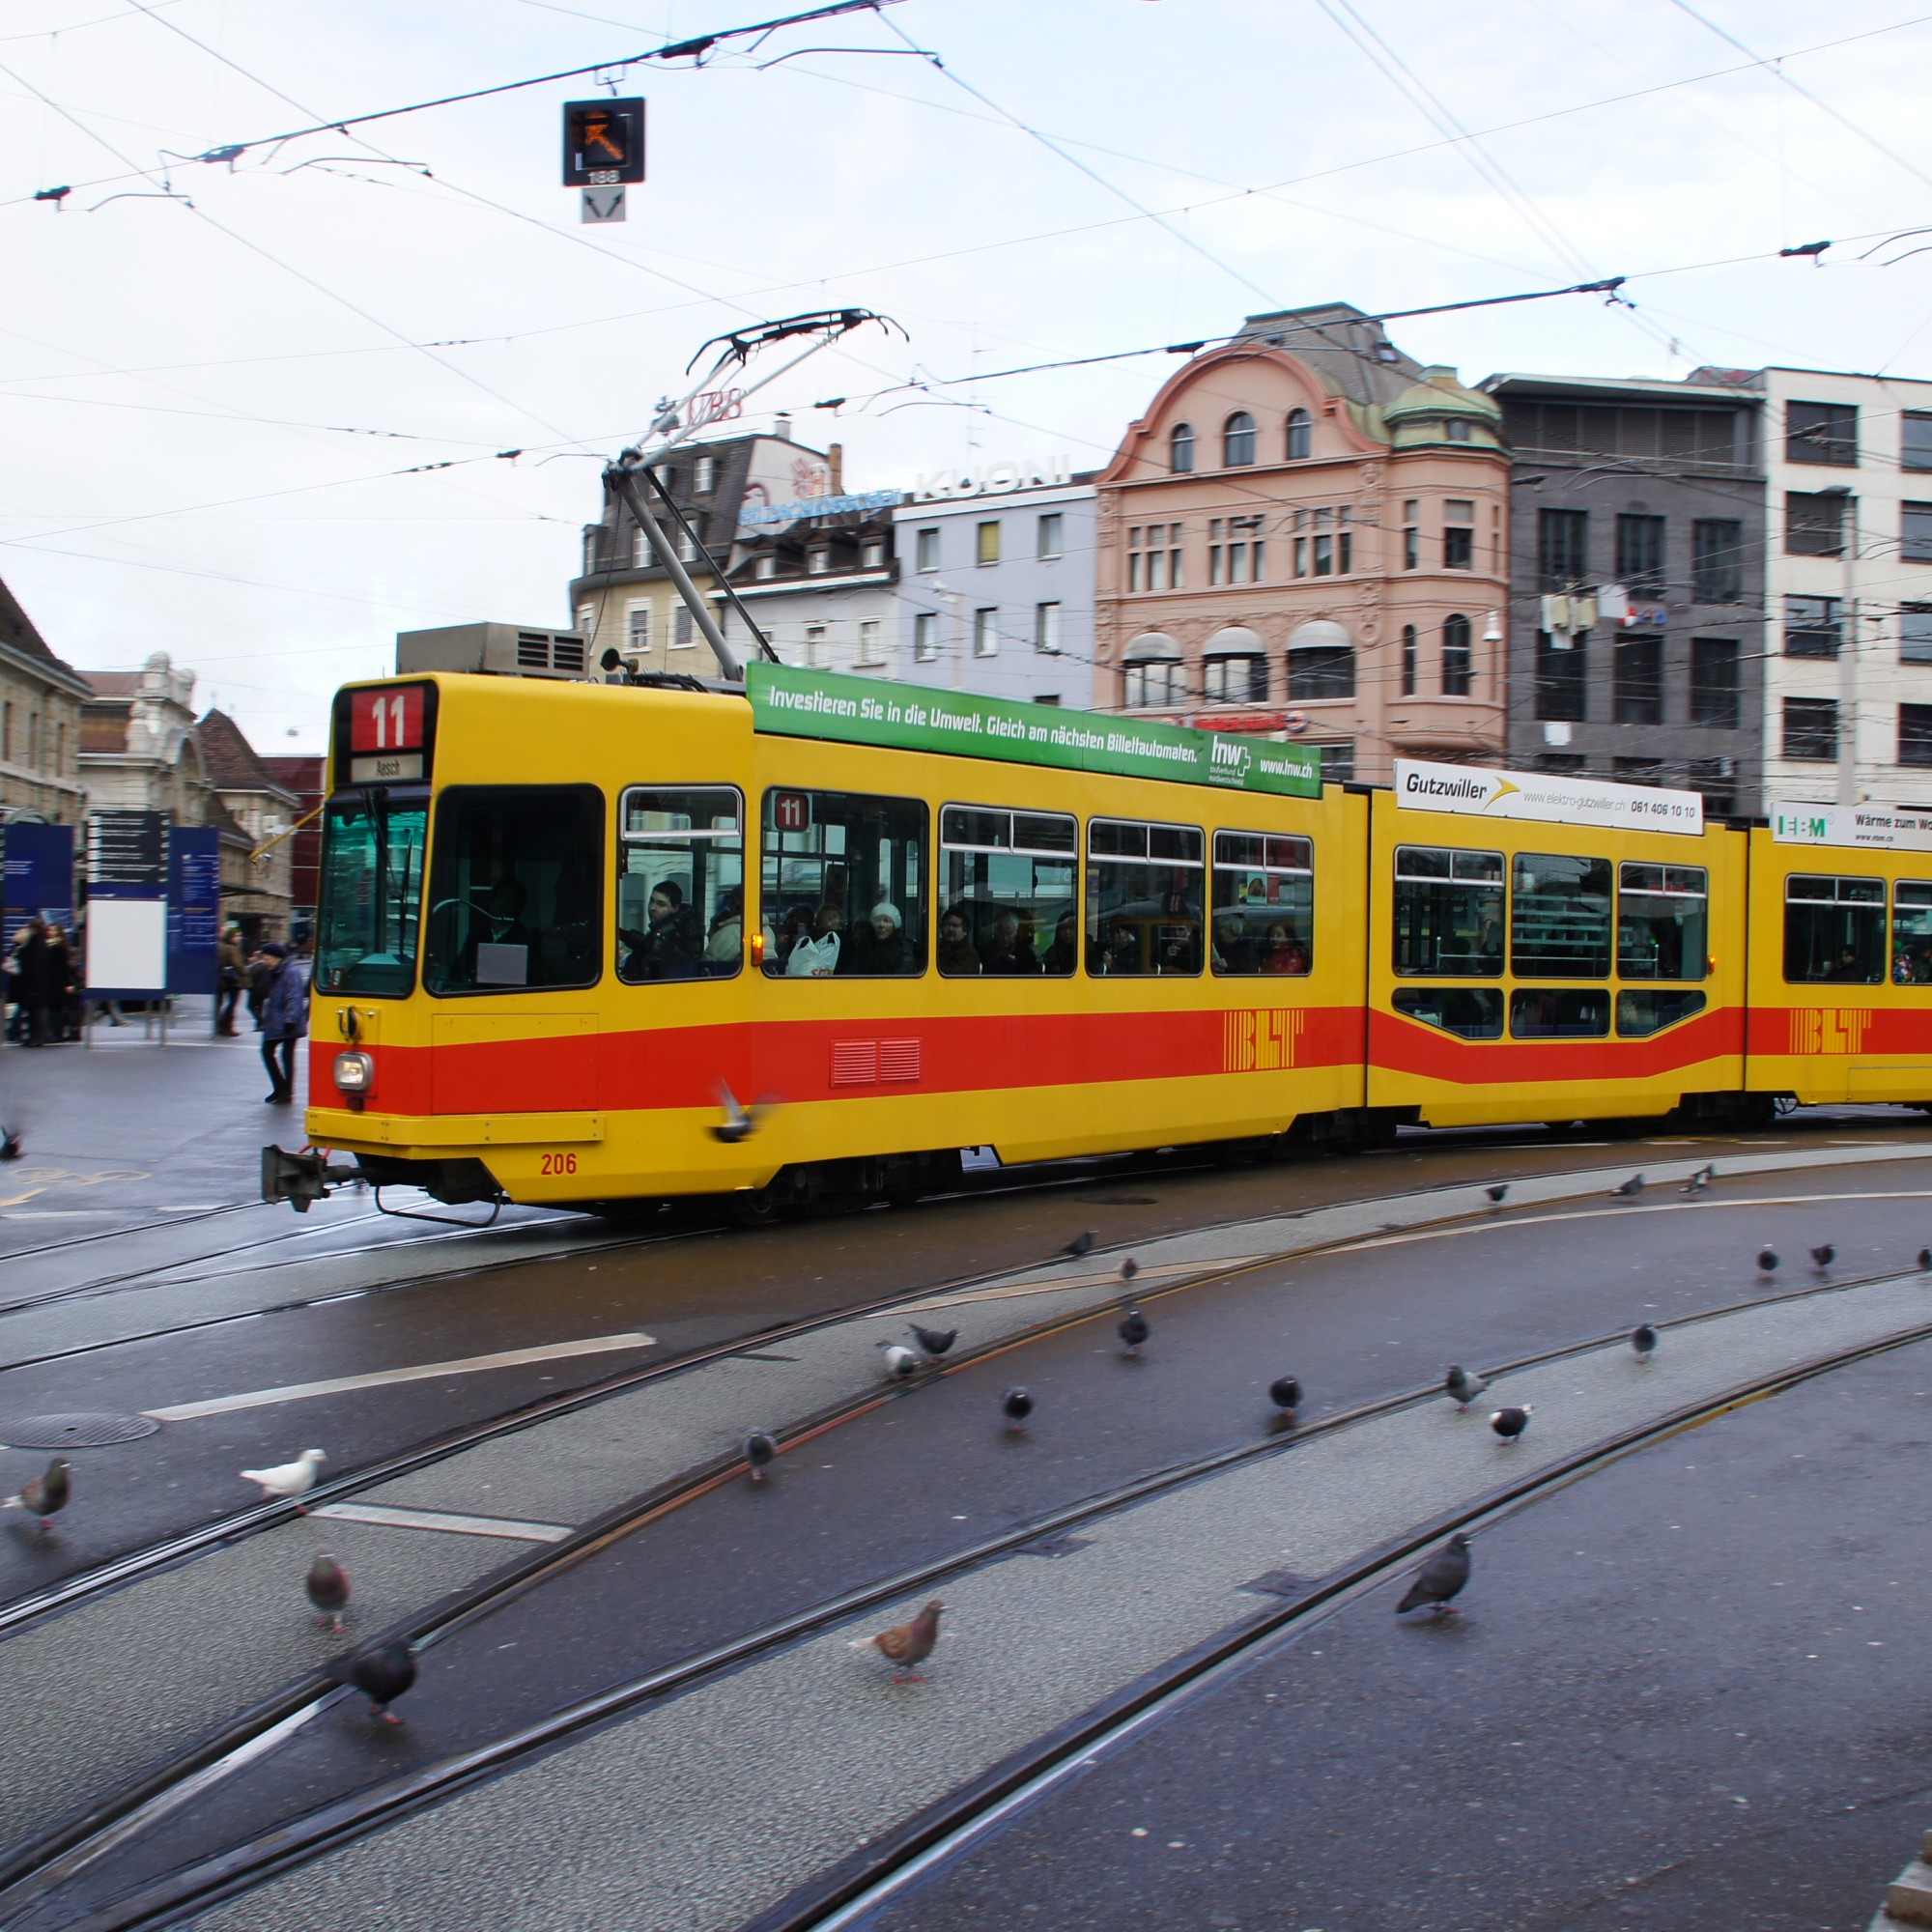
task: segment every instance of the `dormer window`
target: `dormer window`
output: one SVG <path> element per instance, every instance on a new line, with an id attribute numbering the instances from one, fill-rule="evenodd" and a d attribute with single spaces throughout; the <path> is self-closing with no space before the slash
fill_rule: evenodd
<path id="1" fill-rule="evenodd" d="M 1471 429 L 1467 419 L 1452 418 L 1447 421 L 1445 429 L 1446 440 L 1452 442 L 1466 443 L 1471 440 Z"/>
<path id="2" fill-rule="evenodd" d="M 883 568 L 885 561 L 885 544 L 883 538 L 872 538 L 861 544 L 860 563 L 862 568 L 870 569 Z"/>
<path id="3" fill-rule="evenodd" d="M 1253 465 L 1256 459 L 1256 428 L 1254 416 L 1244 411 L 1238 411 L 1229 416 L 1224 425 L 1224 467 L 1243 467 Z"/>
<path id="4" fill-rule="evenodd" d="M 808 551 L 807 559 L 807 569 L 809 574 L 824 574 L 830 570 L 831 554 L 829 547 L 814 547 Z"/>
<path id="5" fill-rule="evenodd" d="M 755 558 L 753 569 L 754 578 L 768 579 L 776 576 L 777 566 L 777 558 L 770 553 L 763 553 Z"/>
<path id="6" fill-rule="evenodd" d="M 1170 469 L 1174 474 L 1192 472 L 1195 466 L 1195 438 L 1191 425 L 1182 422 L 1172 429 L 1170 440 Z"/>
<path id="7" fill-rule="evenodd" d="M 1312 423 L 1308 411 L 1296 408 L 1290 412 L 1286 420 L 1286 456 L 1289 461 L 1304 460 L 1312 455 Z"/>

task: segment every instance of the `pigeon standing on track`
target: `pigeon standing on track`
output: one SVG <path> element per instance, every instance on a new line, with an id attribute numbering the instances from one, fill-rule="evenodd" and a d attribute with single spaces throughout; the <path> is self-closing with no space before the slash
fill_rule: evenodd
<path id="1" fill-rule="evenodd" d="M 777 1457 L 780 1448 L 776 1439 L 767 1430 L 755 1429 L 746 1436 L 743 1446 L 743 1453 L 750 1469 L 750 1479 L 754 1483 L 763 1481 L 765 1470 Z"/>
<path id="2" fill-rule="evenodd" d="M 1639 1172 L 1633 1175 L 1610 1191 L 1612 1198 L 1620 1198 L 1633 1199 L 1640 1195 L 1644 1190 L 1646 1183 L 1643 1174 Z"/>
<path id="3" fill-rule="evenodd" d="M 1447 1545 L 1419 1567 L 1397 1607 L 1398 1616 L 1421 1607 L 1432 1607 L 1437 1616 L 1457 1613 L 1452 1601 L 1467 1583 L 1472 1567 L 1467 1536 L 1458 1533 L 1452 1536 Z"/>
<path id="4" fill-rule="evenodd" d="M 325 1553 L 316 1557 L 307 1575 L 305 1586 L 309 1601 L 321 1614 L 315 1619 L 319 1627 L 340 1634 L 346 1629 L 341 1613 L 350 1600 L 351 1586 L 348 1574 L 333 1555 Z"/>
<path id="5" fill-rule="evenodd" d="M 1269 1386 L 1269 1396 L 1280 1415 L 1280 1420 L 1285 1424 L 1293 1425 L 1303 1399 L 1302 1387 L 1295 1376 L 1288 1375 L 1276 1378 Z"/>
<path id="6" fill-rule="evenodd" d="M 1519 1406 L 1506 1406 L 1492 1413 L 1489 1419 L 1492 1429 L 1504 1443 L 1516 1443 L 1523 1434 L 1534 1411 L 1531 1404 Z"/>
<path id="7" fill-rule="evenodd" d="M 240 1472 L 242 1479 L 256 1483 L 261 1489 L 263 1502 L 280 1499 L 295 1500 L 298 1509 L 307 1514 L 299 1499 L 315 1486 L 320 1463 L 327 1460 L 326 1452 L 318 1448 L 305 1449 L 294 1462 L 262 1469 L 245 1469 Z"/>
<path id="8" fill-rule="evenodd" d="M 0 1126 L 0 1162 L 9 1162 L 18 1160 L 23 1156 L 24 1150 L 20 1130 L 11 1126 Z"/>
<path id="9" fill-rule="evenodd" d="M 1715 1177 L 1715 1163 L 1709 1163 L 1692 1173 L 1684 1183 L 1683 1192 L 1688 1195 L 1696 1196 L 1706 1190 Z"/>
<path id="10" fill-rule="evenodd" d="M 935 1361 L 946 1354 L 957 1338 L 957 1328 L 939 1331 L 913 1322 L 909 1324 L 909 1332 L 926 1357 Z"/>
<path id="11" fill-rule="evenodd" d="M 1130 1283 L 1139 1273 L 1139 1263 L 1130 1255 L 1122 1259 L 1119 1271 L 1122 1281 Z"/>
<path id="12" fill-rule="evenodd" d="M 1117 1325 L 1117 1332 L 1129 1354 L 1138 1356 L 1141 1348 L 1151 1337 L 1151 1324 L 1146 1314 L 1136 1305 L 1128 1309 Z"/>
<path id="13" fill-rule="evenodd" d="M 1444 1390 L 1447 1396 L 1456 1402 L 1459 1412 L 1465 1411 L 1470 1404 L 1480 1396 L 1489 1385 L 1488 1378 L 1477 1372 L 1468 1370 L 1460 1365 L 1451 1365 L 1444 1379 Z"/>
<path id="14" fill-rule="evenodd" d="M 403 1722 L 388 1707 L 409 1690 L 416 1679 L 417 1669 L 414 1654 L 406 1642 L 395 1641 L 355 1654 L 331 1666 L 330 1675 L 355 1687 L 370 1699 L 370 1716 L 394 1725 Z"/>
<path id="15" fill-rule="evenodd" d="M 1098 1237 L 1097 1230 L 1088 1228 L 1064 1246 L 1061 1252 L 1069 1259 L 1081 1260 L 1094 1248 Z"/>
<path id="16" fill-rule="evenodd" d="M 56 1457 L 50 1463 L 43 1474 L 27 1482 L 18 1494 L 0 1500 L 0 1509 L 21 1509 L 37 1518 L 43 1535 L 52 1530 L 52 1518 L 66 1506 L 71 1494 L 71 1465 L 65 1459 Z"/>
<path id="17" fill-rule="evenodd" d="M 1780 1264 L 1780 1259 L 1775 1250 L 1767 1246 L 1760 1250 L 1756 1258 L 1758 1270 L 1761 1275 L 1769 1276 L 1775 1273 Z"/>
<path id="18" fill-rule="evenodd" d="M 1918 1255 L 1918 1265 L 1920 1271 L 1932 1270 L 1932 1246 L 1922 1246 Z"/>
<path id="19" fill-rule="evenodd" d="M 1001 1401 L 1002 1411 L 1010 1431 L 1023 1432 L 1025 1423 L 1035 1406 L 1031 1393 L 1023 1386 L 1015 1385 L 1004 1390 Z"/>
<path id="20" fill-rule="evenodd" d="M 1834 1245 L 1830 1242 L 1810 1248 L 1810 1257 L 1817 1271 L 1822 1273 L 1828 1270 L 1836 1258 Z"/>
<path id="21" fill-rule="evenodd" d="M 1500 1207 L 1504 1202 L 1510 1190 L 1509 1183 L 1496 1183 L 1486 1186 L 1485 1193 L 1492 1206 Z"/>
<path id="22" fill-rule="evenodd" d="M 884 1353 L 886 1374 L 894 1379 L 903 1379 L 912 1376 L 919 1368 L 919 1356 L 911 1350 L 896 1342 L 885 1341 L 876 1345 Z"/>
<path id="23" fill-rule="evenodd" d="M 1631 1346 L 1638 1361 L 1647 1364 L 1652 1360 L 1659 1344 L 1659 1333 L 1655 1326 L 1646 1321 L 1638 1325 L 1631 1334 Z"/>
<path id="24" fill-rule="evenodd" d="M 938 1599 L 928 1602 L 911 1622 L 850 1642 L 848 1647 L 857 1650 L 876 1649 L 892 1664 L 895 1683 L 924 1682 L 916 1667 L 929 1656 L 937 1640 L 940 1616 L 947 1606 Z"/>

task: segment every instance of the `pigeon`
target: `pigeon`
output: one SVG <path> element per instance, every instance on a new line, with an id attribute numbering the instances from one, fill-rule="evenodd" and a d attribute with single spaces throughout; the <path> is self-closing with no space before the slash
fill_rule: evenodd
<path id="1" fill-rule="evenodd" d="M 1482 1394 L 1489 1384 L 1488 1378 L 1477 1372 L 1469 1371 L 1459 1365 L 1451 1365 L 1444 1379 L 1444 1392 L 1457 1403 L 1459 1412 L 1465 1411 L 1469 1404 Z"/>
<path id="2" fill-rule="evenodd" d="M 1034 1398 L 1024 1386 L 1015 1385 L 1004 1390 L 1001 1402 L 1002 1410 L 1008 1421 L 1009 1429 L 1016 1431 L 1023 1430 L 1026 1419 L 1034 1408 Z"/>
<path id="3" fill-rule="evenodd" d="M 1757 1266 L 1760 1274 L 1769 1275 L 1776 1272 L 1780 1264 L 1779 1258 L 1776 1251 L 1767 1246 L 1759 1251 L 1757 1258 Z"/>
<path id="4" fill-rule="evenodd" d="M 325 1452 L 317 1447 L 301 1451 L 298 1459 L 291 1463 L 263 1469 L 245 1469 L 240 1472 L 242 1479 L 256 1483 L 262 1491 L 262 1500 L 266 1502 L 280 1498 L 294 1499 L 303 1514 L 308 1512 L 298 1500 L 312 1489 L 317 1478 L 319 1464 L 327 1460 Z"/>
<path id="5" fill-rule="evenodd" d="M 743 1450 L 753 1483 L 763 1481 L 765 1470 L 775 1459 L 779 1452 L 778 1441 L 770 1433 L 761 1429 L 754 1429 L 745 1438 Z"/>
<path id="6" fill-rule="evenodd" d="M 755 1132 L 770 1110 L 769 1103 L 761 1101 L 747 1109 L 739 1103 L 728 1086 L 721 1081 L 717 1090 L 725 1118 L 722 1122 L 711 1124 L 709 1131 L 714 1139 L 724 1145 L 737 1145 L 747 1140 Z"/>
<path id="7" fill-rule="evenodd" d="M 958 1332 L 956 1328 L 941 1331 L 928 1328 L 915 1322 L 909 1325 L 909 1330 L 920 1348 L 928 1358 L 936 1360 L 946 1354 L 956 1339 Z"/>
<path id="8" fill-rule="evenodd" d="M 1485 1194 L 1492 1206 L 1499 1206 L 1503 1204 L 1510 1190 L 1509 1183 L 1495 1183 L 1486 1187 Z"/>
<path id="9" fill-rule="evenodd" d="M 1137 1306 L 1129 1308 L 1117 1325 L 1117 1333 L 1129 1353 L 1137 1355 L 1141 1347 L 1148 1341 L 1151 1333 L 1151 1323 L 1142 1310 Z"/>
<path id="10" fill-rule="evenodd" d="M 885 1341 L 876 1345 L 884 1353 L 887 1374 L 895 1379 L 901 1379 L 911 1377 L 920 1365 L 919 1356 L 911 1350 L 896 1342 Z"/>
<path id="11" fill-rule="evenodd" d="M 43 1474 L 25 1483 L 20 1493 L 0 1500 L 0 1509 L 19 1508 L 38 1518 L 43 1534 L 51 1530 L 51 1519 L 71 1500 L 71 1465 L 64 1458 L 52 1459 Z"/>
<path id="12" fill-rule="evenodd" d="M 338 1661 L 329 1670 L 332 1676 L 355 1687 L 370 1699 L 370 1716 L 394 1725 L 402 1722 L 388 1707 L 413 1685 L 417 1674 L 416 1661 L 409 1644 L 395 1640 Z"/>
<path id="13" fill-rule="evenodd" d="M 24 1151 L 20 1130 L 10 1127 L 0 1127 L 0 1162 L 9 1162 L 20 1159 Z"/>
<path id="14" fill-rule="evenodd" d="M 1119 1271 L 1122 1279 L 1126 1282 L 1131 1282 L 1139 1272 L 1139 1264 L 1131 1255 L 1122 1259 Z"/>
<path id="15" fill-rule="evenodd" d="M 1065 1245 L 1061 1252 L 1070 1259 L 1082 1259 L 1093 1250 L 1097 1240 L 1097 1230 L 1087 1229 Z"/>
<path id="16" fill-rule="evenodd" d="M 1812 1248 L 1809 1252 L 1815 1267 L 1821 1273 L 1828 1269 L 1835 1259 L 1835 1248 L 1833 1244 L 1828 1243 Z"/>
<path id="17" fill-rule="evenodd" d="M 937 1599 L 928 1602 L 911 1622 L 852 1641 L 848 1647 L 857 1650 L 875 1649 L 892 1663 L 895 1683 L 924 1682 L 916 1667 L 929 1656 L 937 1640 L 940 1616 L 947 1606 Z"/>
<path id="18" fill-rule="evenodd" d="M 1715 1177 L 1715 1163 L 1708 1163 L 1689 1176 L 1682 1190 L 1685 1194 L 1693 1196 L 1703 1193 Z"/>
<path id="19" fill-rule="evenodd" d="M 1397 1607 L 1397 1615 L 1427 1606 L 1432 1607 L 1438 1616 L 1457 1613 L 1451 1600 L 1464 1588 L 1472 1568 L 1467 1537 L 1459 1532 L 1451 1537 L 1446 1546 L 1429 1558 L 1414 1574 L 1409 1586 Z"/>
<path id="20" fill-rule="evenodd" d="M 1631 1345 L 1639 1362 L 1647 1364 L 1652 1358 L 1659 1345 L 1659 1335 L 1655 1326 L 1646 1321 L 1639 1324 L 1631 1335 Z"/>
<path id="21" fill-rule="evenodd" d="M 1507 1406 L 1492 1413 L 1489 1419 L 1491 1426 L 1499 1438 L 1506 1443 L 1515 1443 L 1524 1432 L 1534 1408 L 1529 1404 L 1520 1406 Z"/>
<path id="22" fill-rule="evenodd" d="M 1918 1256 L 1918 1265 L 1920 1271 L 1932 1270 L 1932 1247 L 1921 1247 Z"/>
<path id="23" fill-rule="evenodd" d="M 1610 1190 L 1612 1198 L 1634 1198 L 1642 1193 L 1646 1184 L 1644 1177 L 1641 1173 L 1636 1173 Z"/>
<path id="24" fill-rule="evenodd" d="M 1293 1423 L 1302 1401 L 1302 1388 L 1297 1378 L 1290 1374 L 1275 1379 L 1269 1386 L 1269 1396 L 1285 1422 Z"/>
<path id="25" fill-rule="evenodd" d="M 350 1600 L 351 1586 L 349 1575 L 334 1556 L 327 1553 L 317 1556 L 308 1573 L 305 1587 L 310 1602 L 322 1614 L 316 1620 L 319 1627 L 340 1634 L 346 1629 L 341 1613 Z"/>

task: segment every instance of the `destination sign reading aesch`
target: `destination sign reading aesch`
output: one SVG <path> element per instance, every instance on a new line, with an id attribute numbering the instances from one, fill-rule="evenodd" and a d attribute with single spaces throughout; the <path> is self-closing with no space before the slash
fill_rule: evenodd
<path id="1" fill-rule="evenodd" d="M 1408 809 L 1463 813 L 1491 818 L 1598 826 L 1698 836 L 1703 831 L 1703 801 L 1700 793 L 1397 758 L 1395 762 L 1395 789 L 1399 805 Z"/>
<path id="2" fill-rule="evenodd" d="M 1932 850 L 1932 813 L 1887 810 L 1882 808 L 1803 805 L 1775 808 L 1770 818 L 1775 842 L 1920 851 Z"/>
<path id="3" fill-rule="evenodd" d="M 926 687 L 841 674 L 810 671 L 754 661 L 746 667 L 746 689 L 759 731 L 1304 797 L 1319 797 L 1321 783 L 1316 753 L 1311 748 L 956 693 Z"/>

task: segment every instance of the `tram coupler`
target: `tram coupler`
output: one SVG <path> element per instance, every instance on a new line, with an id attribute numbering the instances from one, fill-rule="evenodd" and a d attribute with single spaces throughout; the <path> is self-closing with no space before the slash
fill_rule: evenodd
<path id="1" fill-rule="evenodd" d="M 354 1164 L 330 1163 L 324 1151 L 309 1150 L 291 1153 L 270 1143 L 262 1149 L 261 1192 L 266 1203 L 287 1200 L 298 1213 L 305 1213 L 312 1203 L 327 1197 L 330 1183 L 339 1185 L 359 1178 L 361 1169 Z"/>

